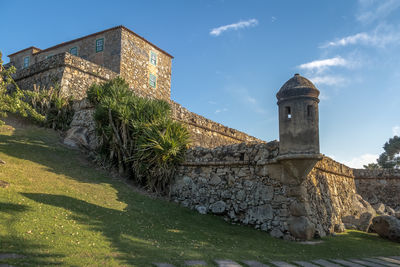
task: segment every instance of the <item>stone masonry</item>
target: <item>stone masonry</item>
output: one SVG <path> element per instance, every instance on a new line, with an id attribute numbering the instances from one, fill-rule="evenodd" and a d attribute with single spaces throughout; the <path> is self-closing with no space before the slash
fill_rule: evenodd
<path id="1" fill-rule="evenodd" d="M 33 46 L 10 55 L 10 64 L 18 68 L 14 78 L 22 89 L 32 89 L 34 85 L 46 88 L 59 82 L 64 94 L 73 96 L 77 103 L 73 106 L 77 107 L 71 133 L 79 133 L 79 141 L 84 142 L 80 145 L 88 145 L 93 149 L 96 143 L 93 129 L 85 129 L 87 125 L 95 125 L 91 122 L 92 107 L 85 101 L 86 91 L 91 84 L 104 82 L 118 76 L 123 77 L 129 84 L 132 90 L 140 96 L 168 100 L 171 104 L 172 112 L 175 119 L 186 124 L 191 133 L 192 145 L 197 146 L 215 147 L 222 145 L 252 141 L 263 141 L 205 118 L 184 108 L 170 99 L 171 73 L 171 62 L 172 56 L 140 36 L 123 26 L 118 26 L 42 50 Z M 99 38 L 104 40 L 104 50 L 96 53 L 96 42 Z M 155 87 L 149 84 L 150 74 L 156 76 Z M 30 58 L 28 67 L 24 67 L 24 60 L 26 56 Z M 70 54 L 72 48 L 76 48 L 77 56 Z M 72 144 L 73 140 L 68 140 L 68 144 Z"/>
<path id="2" fill-rule="evenodd" d="M 125 78 L 132 90 L 141 96 L 166 100 L 171 104 L 173 119 L 185 123 L 191 135 L 192 147 L 186 154 L 186 160 L 177 170 L 170 191 L 171 200 L 202 213 L 211 213 L 223 216 L 229 221 L 253 226 L 269 233 L 273 236 L 290 240 L 305 240 L 343 231 L 344 227 L 367 231 L 377 210 L 392 210 L 400 207 L 398 171 L 377 171 L 354 170 L 320 154 L 319 137 L 318 89 L 307 79 L 297 74 L 286 82 L 277 93 L 279 112 L 279 131 L 280 141 L 266 142 L 193 113 L 170 99 L 171 81 L 171 61 L 173 57 L 145 39 L 123 26 L 119 26 L 41 50 L 31 47 L 10 55 L 10 65 L 16 66 L 15 80 L 22 89 L 31 89 L 34 85 L 46 88 L 59 82 L 63 94 L 74 97 L 76 101 L 74 105 L 75 113 L 65 143 L 93 149 L 97 146 L 93 117 L 93 108 L 86 99 L 86 91 L 91 84 L 104 82 L 118 76 Z M 373 208 L 368 201 L 378 206 Z"/>
<path id="3" fill-rule="evenodd" d="M 392 169 L 381 169 L 373 170 L 359 169 L 355 169 L 354 171 L 356 187 L 357 187 L 357 192 L 372 205 L 378 205 L 382 203 L 396 210 L 400 210 L 400 170 Z"/>

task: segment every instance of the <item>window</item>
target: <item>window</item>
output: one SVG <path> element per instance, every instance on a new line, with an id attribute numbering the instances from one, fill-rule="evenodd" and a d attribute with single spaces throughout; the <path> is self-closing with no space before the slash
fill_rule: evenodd
<path id="1" fill-rule="evenodd" d="M 54 55 L 50 54 L 46 56 L 46 59 L 49 59 L 53 57 L 53 56 Z"/>
<path id="2" fill-rule="evenodd" d="M 150 73 L 149 78 L 149 83 L 151 87 L 156 88 L 156 76 Z"/>
<path id="3" fill-rule="evenodd" d="M 97 39 L 96 42 L 96 52 L 100 52 L 104 50 L 104 38 L 100 38 L 102 39 Z"/>
<path id="4" fill-rule="evenodd" d="M 292 117 L 291 112 L 291 108 L 287 106 L 288 107 L 285 107 L 287 118 L 287 119 L 291 119 Z"/>
<path id="5" fill-rule="evenodd" d="M 23 61 L 23 67 L 25 68 L 29 67 L 30 59 L 30 57 L 28 56 L 24 58 Z"/>
<path id="6" fill-rule="evenodd" d="M 157 54 L 155 52 L 151 51 L 150 54 L 150 59 L 151 65 L 152 63 L 155 67 L 157 64 Z"/>
<path id="7" fill-rule="evenodd" d="M 71 47 L 69 51 L 70 53 L 71 54 L 77 56 L 78 55 L 78 51 L 77 47 L 72 47 L 72 49 Z"/>

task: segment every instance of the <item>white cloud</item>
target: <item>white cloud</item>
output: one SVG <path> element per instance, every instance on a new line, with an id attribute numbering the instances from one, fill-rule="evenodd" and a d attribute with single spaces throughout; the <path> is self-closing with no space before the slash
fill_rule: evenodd
<path id="1" fill-rule="evenodd" d="M 258 20 L 256 19 L 251 19 L 244 21 L 242 20 L 236 23 L 231 24 L 222 26 L 215 28 L 210 31 L 210 35 L 217 36 L 218 36 L 224 32 L 230 30 L 236 30 L 251 27 L 258 25 Z"/>
<path id="2" fill-rule="evenodd" d="M 227 108 L 222 108 L 224 109 L 217 109 L 215 112 L 215 114 L 219 114 L 218 113 L 229 111 L 228 110 Z"/>
<path id="3" fill-rule="evenodd" d="M 324 76 L 315 76 L 310 78 L 310 79 L 314 84 L 319 85 L 330 85 L 328 86 L 335 85 L 340 85 L 345 83 L 346 81 L 347 80 L 340 76 L 322 75 Z"/>
<path id="4" fill-rule="evenodd" d="M 212 105 L 216 105 L 217 103 L 217 102 L 210 100 L 209 99 L 208 104 Z"/>
<path id="5" fill-rule="evenodd" d="M 272 23 L 276 21 L 277 19 L 274 15 L 273 17 L 272 15 L 271 20 Z"/>
<path id="6" fill-rule="evenodd" d="M 333 46 L 346 46 L 350 44 L 355 44 L 361 42 L 366 42 L 370 40 L 371 40 L 371 36 L 365 33 L 357 33 L 357 34 L 345 37 L 341 39 L 334 41 L 329 42 L 322 46 L 321 47 L 323 48 Z"/>
<path id="7" fill-rule="evenodd" d="M 370 163 L 376 163 L 376 161 L 379 155 L 371 154 L 367 154 L 364 154 L 358 157 L 356 157 L 348 161 L 344 161 L 343 163 L 348 166 L 354 168 L 363 168 L 363 165 L 366 165 Z"/>
<path id="8" fill-rule="evenodd" d="M 398 124 L 396 127 L 395 125 L 392 129 L 392 131 L 393 135 L 400 136 L 400 127 Z"/>
<path id="9" fill-rule="evenodd" d="M 369 33 L 363 32 L 348 36 L 332 41 L 326 43 L 319 48 L 336 47 L 342 47 L 350 45 L 366 45 L 376 47 L 384 47 L 390 44 L 399 44 L 400 40 L 400 30 L 398 27 L 394 27 L 390 25 L 381 24 Z"/>
<path id="10" fill-rule="evenodd" d="M 298 66 L 300 69 L 311 70 L 315 70 L 318 72 L 324 70 L 329 67 L 338 66 L 348 66 L 350 62 L 349 62 L 341 57 L 340 56 L 336 57 L 322 60 L 317 60 L 302 64 Z"/>
<path id="11" fill-rule="evenodd" d="M 356 16 L 359 21 L 363 23 L 371 23 L 375 21 L 383 20 L 400 7 L 400 1 L 396 0 L 359 0 L 360 10 Z"/>

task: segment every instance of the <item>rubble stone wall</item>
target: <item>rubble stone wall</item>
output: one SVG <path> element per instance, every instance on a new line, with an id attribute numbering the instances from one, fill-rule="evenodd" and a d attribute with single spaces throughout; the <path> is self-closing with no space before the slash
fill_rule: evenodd
<path id="1" fill-rule="evenodd" d="M 394 209 L 400 209 L 400 170 L 392 169 L 381 169 L 373 170 L 359 169 L 355 169 L 354 171 L 356 188 L 358 193 L 372 205 L 382 203 Z"/>
<path id="2" fill-rule="evenodd" d="M 240 131 L 230 128 L 199 115 L 190 111 L 183 107 L 179 104 L 175 102 L 171 101 L 172 113 L 175 120 L 185 123 L 187 127 L 191 134 L 192 144 L 190 145 L 194 147 L 198 146 L 210 148 L 227 145 L 245 142 L 256 142 L 265 143 L 263 141 Z"/>
<path id="3" fill-rule="evenodd" d="M 139 94 L 159 99 L 170 100 L 171 84 L 171 64 L 172 58 L 163 51 L 141 38 L 126 29 L 122 29 L 121 46 L 121 53 L 120 74 L 129 84 L 132 89 Z M 150 84 L 150 74 L 156 76 L 156 86 L 152 87 Z M 151 53 L 155 54 L 156 61 L 155 65 L 150 62 Z"/>
<path id="4" fill-rule="evenodd" d="M 227 221 L 249 225 L 268 232 L 273 236 L 290 240 L 294 239 L 289 229 L 292 220 L 302 221 L 306 224 L 311 223 L 317 236 L 324 236 L 335 231 L 342 222 L 342 218 L 349 215 L 359 215 L 362 204 L 359 197 L 356 193 L 352 170 L 345 166 L 326 157 L 317 163 L 305 180 L 299 184 L 293 185 L 284 183 L 281 178 L 282 166 L 276 159 L 279 152 L 279 142 L 269 143 L 244 143 L 218 147 L 214 149 L 198 148 L 192 148 L 187 152 L 186 161 L 178 169 L 170 193 L 171 200 L 191 209 L 195 209 L 201 213 L 211 213 L 224 216 Z"/>
<path id="5" fill-rule="evenodd" d="M 94 83 L 101 83 L 117 76 L 117 73 L 81 58 L 72 55 L 66 52 L 41 61 L 32 65 L 28 68 L 20 70 L 15 74 L 14 79 L 21 88 L 27 90 L 32 90 L 34 85 L 46 88 L 53 86 L 58 82 L 61 86 L 62 94 L 73 96 L 75 100 L 80 100 L 86 97 L 86 92 L 90 85 Z"/>

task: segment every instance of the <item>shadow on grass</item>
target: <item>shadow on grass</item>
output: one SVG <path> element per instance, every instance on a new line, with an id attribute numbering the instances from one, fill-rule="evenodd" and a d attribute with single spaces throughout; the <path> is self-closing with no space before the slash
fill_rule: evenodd
<path id="1" fill-rule="evenodd" d="M 68 176 L 69 178 L 88 183 L 108 183 L 111 181 L 103 175 L 99 175 L 99 172 L 94 172 L 92 164 L 87 161 L 81 153 L 80 151 L 65 147 L 60 144 L 60 139 L 57 133 L 51 130 L 32 126 L 29 128 L 17 128 L 10 136 L 0 134 L 0 152 L 13 157 L 34 162 L 46 167 L 47 171 Z"/>
<path id="2" fill-rule="evenodd" d="M 0 265 L 5 263 L 13 265 L 32 265 L 37 266 L 50 265 L 59 265 L 62 263 L 56 259 L 61 259 L 65 256 L 58 254 L 42 253 L 37 251 L 43 251 L 48 249 L 48 247 L 38 244 L 26 239 L 18 237 L 13 225 L 17 218 L 18 213 L 24 212 L 29 210 L 29 206 L 10 203 L 6 203 L 0 202 L 0 219 L 3 225 L 6 229 L 7 234 L 4 236 L 0 234 L 0 256 Z"/>
<path id="3" fill-rule="evenodd" d="M 144 216 L 140 217 L 138 214 L 106 208 L 73 198 L 67 196 L 35 193 L 22 193 L 22 195 L 39 203 L 60 207 L 73 212 L 72 218 L 81 224 L 88 226 L 90 231 L 95 232 L 101 232 L 111 243 L 112 248 L 118 251 L 117 258 L 129 264 L 140 263 L 146 262 L 150 265 L 152 256 L 157 261 L 160 255 L 164 254 L 164 261 L 177 256 L 175 252 L 171 255 L 169 253 L 174 251 L 174 247 L 164 248 L 161 254 L 157 238 L 161 239 L 159 227 L 151 216 Z M 152 227 L 153 231 L 149 231 Z"/>

